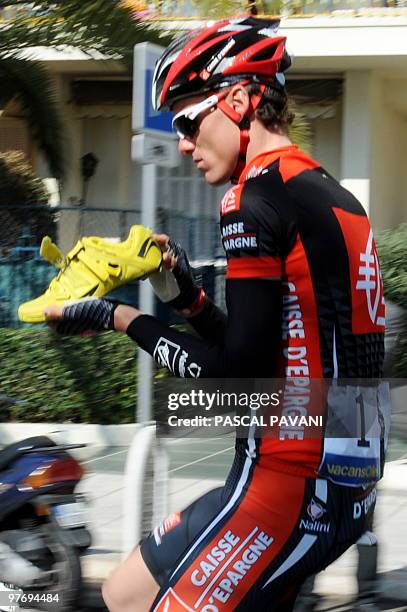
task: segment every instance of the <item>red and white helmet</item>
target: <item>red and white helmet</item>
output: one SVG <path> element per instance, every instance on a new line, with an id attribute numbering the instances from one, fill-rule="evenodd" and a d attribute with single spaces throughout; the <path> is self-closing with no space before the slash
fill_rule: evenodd
<path id="1" fill-rule="evenodd" d="M 189 32 L 176 40 L 168 47 L 156 64 L 153 81 L 152 95 L 154 108 L 158 110 L 170 109 L 176 101 L 187 97 L 217 89 L 244 80 L 266 84 L 274 82 L 284 84 L 284 72 L 292 63 L 285 47 L 286 38 L 277 34 L 280 20 L 260 18 L 249 16 L 221 20 L 211 26 Z"/>

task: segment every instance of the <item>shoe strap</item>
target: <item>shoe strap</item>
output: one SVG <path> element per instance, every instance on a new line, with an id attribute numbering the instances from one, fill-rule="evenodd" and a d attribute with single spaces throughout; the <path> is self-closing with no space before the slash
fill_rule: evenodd
<path id="1" fill-rule="evenodd" d="M 121 266 L 109 264 L 109 262 L 98 262 L 95 257 L 96 253 L 92 250 L 89 254 L 89 247 L 80 239 L 74 246 L 68 254 L 68 260 L 70 261 L 76 258 L 82 262 L 86 267 L 102 281 L 106 282 L 110 276 L 119 277 L 121 273 Z"/>
<path id="2" fill-rule="evenodd" d="M 49 236 L 45 236 L 42 240 L 40 248 L 40 256 L 42 257 L 57 268 L 61 270 L 65 268 L 67 264 L 67 260 L 65 256 L 59 247 L 53 242 Z"/>
<path id="3" fill-rule="evenodd" d="M 93 255 L 86 250 L 82 250 L 77 253 L 77 258 L 93 272 L 101 281 L 106 282 L 110 276 L 119 277 L 121 272 L 121 266 L 113 267 L 107 262 L 98 262 Z"/>
<path id="4" fill-rule="evenodd" d="M 68 253 L 67 256 L 68 260 L 71 260 L 85 247 L 80 239 Z"/>

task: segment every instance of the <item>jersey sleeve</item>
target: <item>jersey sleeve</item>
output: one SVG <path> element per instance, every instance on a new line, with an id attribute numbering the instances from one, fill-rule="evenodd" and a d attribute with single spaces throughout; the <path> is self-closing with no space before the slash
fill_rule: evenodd
<path id="1" fill-rule="evenodd" d="M 275 366 L 281 331 L 281 283 L 277 281 L 258 279 L 238 279 L 226 282 L 226 298 L 228 310 L 228 319 L 222 340 L 210 341 L 169 327 L 152 316 L 142 315 L 136 318 L 128 327 L 127 334 L 152 356 L 162 366 L 167 368 L 176 376 L 190 378 L 257 377 L 266 378 L 271 376 Z"/>
<path id="2" fill-rule="evenodd" d="M 232 187 L 225 195 L 221 203 L 221 220 L 220 225 L 222 242 L 227 258 L 227 279 L 264 278 L 280 279 L 282 275 L 282 245 L 284 241 L 284 231 L 281 218 L 271 199 L 270 194 L 266 192 L 261 180 L 255 179 Z"/>
<path id="3" fill-rule="evenodd" d="M 188 324 L 205 340 L 214 344 L 223 344 L 224 339 L 227 327 L 227 315 L 207 297 L 206 298 L 204 308 L 199 314 L 187 319 Z"/>

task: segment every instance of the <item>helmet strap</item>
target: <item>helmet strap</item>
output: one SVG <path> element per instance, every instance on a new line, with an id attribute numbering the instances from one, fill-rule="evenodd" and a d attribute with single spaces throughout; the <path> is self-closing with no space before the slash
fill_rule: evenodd
<path id="1" fill-rule="evenodd" d="M 218 108 L 235 123 L 239 125 L 242 120 L 242 118 L 240 114 L 236 111 L 224 100 L 224 99 L 217 103 L 217 108 Z"/>
<path id="2" fill-rule="evenodd" d="M 250 131 L 250 124 L 249 120 L 247 116 L 245 116 L 239 125 L 240 131 L 240 148 L 237 162 L 230 179 L 233 184 L 237 184 L 238 180 L 246 165 L 246 156 L 248 147 L 250 140 L 249 129 Z"/>
<path id="3" fill-rule="evenodd" d="M 243 117 L 230 106 L 225 100 L 221 100 L 216 106 L 235 123 L 237 124 L 240 130 L 240 148 L 237 163 L 230 179 L 232 183 L 236 184 L 246 164 L 246 159 L 247 151 L 250 140 L 250 119 L 260 103 L 266 87 L 265 83 L 259 85 L 260 90 L 258 93 L 250 95 L 250 100 L 248 109 Z"/>

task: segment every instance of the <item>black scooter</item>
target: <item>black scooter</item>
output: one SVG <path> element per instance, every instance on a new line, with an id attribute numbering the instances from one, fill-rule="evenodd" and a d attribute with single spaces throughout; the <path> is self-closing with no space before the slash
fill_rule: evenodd
<path id="1" fill-rule="evenodd" d="M 82 581 L 81 575 L 80 554 L 90 546 L 91 539 L 85 523 L 86 515 L 86 499 L 74 491 L 83 475 L 83 468 L 68 451 L 86 445 L 57 445 L 47 436 L 31 437 L 3 448 L 0 452 L 0 610 L 13 609 L 8 607 L 18 604 L 22 608 L 67 612 L 76 609 Z"/>

